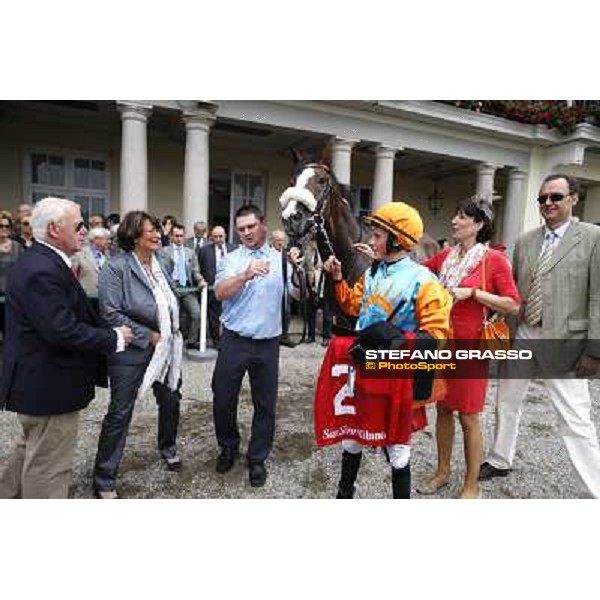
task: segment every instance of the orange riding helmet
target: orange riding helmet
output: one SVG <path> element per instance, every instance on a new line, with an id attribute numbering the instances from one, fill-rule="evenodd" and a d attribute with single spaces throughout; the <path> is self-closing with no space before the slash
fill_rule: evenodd
<path id="1" fill-rule="evenodd" d="M 373 214 L 362 218 L 371 224 L 387 231 L 395 236 L 399 243 L 404 249 L 409 250 L 417 244 L 423 234 L 423 223 L 419 213 L 416 209 L 403 202 L 389 202 L 379 207 Z"/>

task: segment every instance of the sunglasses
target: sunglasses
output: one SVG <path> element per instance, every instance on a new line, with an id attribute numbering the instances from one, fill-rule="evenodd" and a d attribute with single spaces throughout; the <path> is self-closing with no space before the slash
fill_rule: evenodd
<path id="1" fill-rule="evenodd" d="M 552 203 L 556 203 L 560 202 L 567 197 L 572 194 L 554 193 L 550 193 L 552 194 L 547 194 L 541 195 L 537 198 L 538 204 L 545 204 L 549 198 Z"/>

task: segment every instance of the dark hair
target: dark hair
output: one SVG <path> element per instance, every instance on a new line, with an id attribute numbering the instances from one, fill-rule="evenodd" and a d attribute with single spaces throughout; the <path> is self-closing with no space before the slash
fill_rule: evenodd
<path id="1" fill-rule="evenodd" d="M 182 224 L 175 222 L 173 222 L 171 229 L 171 233 L 173 230 L 174 229 L 180 229 L 184 231 L 185 231 L 185 226 Z"/>
<path id="2" fill-rule="evenodd" d="M 0 212 L 0 220 L 8 220 L 10 228 L 12 229 L 13 227 L 13 219 L 11 213 L 7 211 L 3 210 L 1 211 Z"/>
<path id="3" fill-rule="evenodd" d="M 164 226 L 165 226 L 170 219 L 172 226 L 175 224 L 176 220 L 176 219 L 173 215 L 165 215 L 162 219 L 161 223 L 163 227 Z"/>
<path id="4" fill-rule="evenodd" d="M 446 238 L 440 238 L 437 242 L 440 247 L 441 248 L 447 240 Z"/>
<path id="5" fill-rule="evenodd" d="M 540 186 L 540 190 L 546 183 L 559 179 L 563 179 L 567 182 L 569 190 L 569 195 L 578 195 L 580 190 L 580 185 L 576 179 L 568 175 L 558 173 L 554 174 L 551 174 L 545 177 Z"/>
<path id="6" fill-rule="evenodd" d="M 135 241 L 142 237 L 144 229 L 144 223 L 147 221 L 160 232 L 161 225 L 158 218 L 143 211 L 129 211 L 124 217 L 117 230 L 117 241 L 119 246 L 126 251 L 133 251 L 135 247 Z"/>
<path id="7" fill-rule="evenodd" d="M 107 225 L 114 224 L 119 224 L 120 222 L 120 215 L 117 213 L 111 213 L 106 217 L 106 221 Z"/>
<path id="8" fill-rule="evenodd" d="M 264 215 L 258 206 L 251 204 L 247 204 L 242 206 L 236 211 L 235 215 L 234 222 L 236 221 L 238 217 L 246 216 L 252 214 L 254 214 L 259 221 L 262 222 L 264 221 Z"/>
<path id="9" fill-rule="evenodd" d="M 483 227 L 478 232 L 476 238 L 476 242 L 481 243 L 485 243 L 491 240 L 494 231 L 493 226 L 494 214 L 491 204 L 485 199 L 477 197 L 473 197 L 458 203 L 456 214 L 461 213 L 474 219 L 475 223 L 483 223 Z"/>

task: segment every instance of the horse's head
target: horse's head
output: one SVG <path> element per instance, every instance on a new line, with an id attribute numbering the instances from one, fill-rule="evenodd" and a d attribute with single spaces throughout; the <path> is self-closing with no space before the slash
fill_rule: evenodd
<path id="1" fill-rule="evenodd" d="M 313 231 L 315 214 L 321 212 L 328 197 L 332 190 L 332 177 L 327 166 L 320 163 L 310 163 L 300 167 L 293 178 L 290 186 L 281 194 L 280 201 L 282 209 L 282 218 L 286 232 L 291 244 L 298 245 L 308 238 Z"/>

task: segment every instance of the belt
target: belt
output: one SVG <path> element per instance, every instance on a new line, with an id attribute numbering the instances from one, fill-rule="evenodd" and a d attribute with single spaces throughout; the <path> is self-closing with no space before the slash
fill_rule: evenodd
<path id="1" fill-rule="evenodd" d="M 271 341 L 279 338 L 281 336 L 277 336 L 273 338 L 255 338 L 251 337 L 243 336 L 236 332 L 225 327 L 223 327 L 223 332 L 226 332 L 236 339 L 251 340 L 249 341 L 264 342 Z"/>

